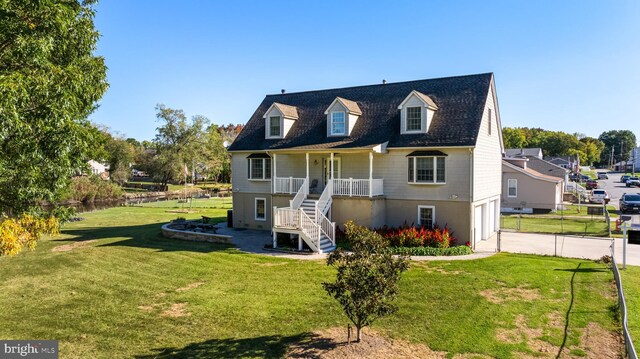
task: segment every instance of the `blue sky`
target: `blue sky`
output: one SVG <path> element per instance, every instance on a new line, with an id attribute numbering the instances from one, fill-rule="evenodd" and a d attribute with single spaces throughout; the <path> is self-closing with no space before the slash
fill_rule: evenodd
<path id="1" fill-rule="evenodd" d="M 283 88 L 290 92 L 381 83 L 382 79 L 391 82 L 489 72 L 495 72 L 502 125 L 513 127 L 529 126 L 568 132 L 580 132 L 595 137 L 607 130 L 632 130 L 640 139 L 640 0 L 603 1 L 582 0 L 548 1 L 228 1 L 102 0 L 97 7 L 95 24 L 102 37 L 98 44 L 98 54 L 106 58 L 110 87 L 91 119 L 129 137 L 152 140 L 157 125 L 154 106 L 159 103 L 184 110 L 188 116 L 203 115 L 218 124 L 245 123 L 266 94 L 277 93 Z"/>

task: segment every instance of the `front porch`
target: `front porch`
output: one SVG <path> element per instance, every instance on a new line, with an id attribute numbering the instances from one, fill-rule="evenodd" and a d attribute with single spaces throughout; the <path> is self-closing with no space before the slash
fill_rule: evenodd
<path id="1" fill-rule="evenodd" d="M 368 152 L 354 152 L 339 154 L 333 152 L 321 153 L 297 153 L 280 155 L 276 153 L 272 154 L 273 177 L 272 182 L 272 193 L 295 196 L 289 202 L 289 207 L 273 207 L 273 247 L 277 247 L 277 233 L 298 234 L 300 249 L 304 241 L 313 251 L 321 253 L 335 250 L 335 222 L 331 222 L 331 207 L 334 196 L 346 197 L 371 198 L 384 195 L 384 179 L 373 179 L 374 152 L 368 149 Z M 278 176 L 278 168 L 285 171 L 290 177 Z M 342 168 L 343 160 L 346 166 Z M 279 163 L 282 156 L 284 160 Z M 368 166 L 363 165 L 368 162 Z"/>

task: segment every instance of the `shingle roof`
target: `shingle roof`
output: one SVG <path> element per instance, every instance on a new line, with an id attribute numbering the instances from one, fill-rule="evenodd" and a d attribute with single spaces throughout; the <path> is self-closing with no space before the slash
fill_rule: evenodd
<path id="1" fill-rule="evenodd" d="M 362 112 L 360 108 L 356 102 L 339 97 L 337 97 L 337 101 L 338 100 L 346 107 L 348 112 L 352 114 L 360 115 L 363 113 Z"/>
<path id="2" fill-rule="evenodd" d="M 539 148 L 516 148 L 514 149 L 505 149 L 505 153 L 508 157 L 523 156 L 537 156 L 541 154 L 543 149 Z"/>
<path id="3" fill-rule="evenodd" d="M 297 109 L 295 106 L 291 106 L 275 102 L 273 104 L 274 108 L 275 107 L 282 113 L 283 117 L 293 119 L 297 119 L 299 118 L 298 114 Z"/>
<path id="4" fill-rule="evenodd" d="M 326 149 L 331 148 L 369 148 L 388 141 L 388 147 L 422 147 L 475 146 L 483 113 L 493 74 L 482 74 L 354 87 L 294 93 L 267 95 L 229 149 L 231 151 L 258 150 L 268 150 L 298 148 Z M 396 108 L 414 89 L 430 97 L 439 108 L 434 114 L 429 131 L 425 134 L 400 135 L 400 111 Z M 337 97 L 356 102 L 362 113 L 349 136 L 341 137 L 327 137 L 326 116 L 324 112 Z M 296 107 L 299 117 L 284 139 L 265 139 L 265 122 L 262 116 L 274 102 Z"/>
<path id="5" fill-rule="evenodd" d="M 424 94 L 417 91 L 416 90 L 416 95 L 422 99 L 430 108 L 438 110 L 438 107 L 432 99 L 428 96 Z"/>

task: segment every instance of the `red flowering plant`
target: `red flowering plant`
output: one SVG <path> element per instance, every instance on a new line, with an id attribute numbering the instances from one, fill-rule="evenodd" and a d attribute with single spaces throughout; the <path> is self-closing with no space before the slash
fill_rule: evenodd
<path id="1" fill-rule="evenodd" d="M 432 228 L 422 226 L 416 227 L 405 222 L 401 227 L 394 227 L 384 226 L 374 230 L 389 241 L 392 247 L 423 247 L 446 248 L 455 245 L 456 239 L 446 225 L 441 229 L 437 224 Z"/>

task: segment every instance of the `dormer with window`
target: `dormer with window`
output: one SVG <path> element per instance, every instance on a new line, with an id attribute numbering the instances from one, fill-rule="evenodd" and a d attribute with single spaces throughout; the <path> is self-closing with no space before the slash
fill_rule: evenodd
<path id="1" fill-rule="evenodd" d="M 263 117 L 265 120 L 265 139 L 280 139 L 284 138 L 293 125 L 294 121 L 298 119 L 298 112 L 296 107 L 282 104 L 274 102 L 265 113 Z"/>
<path id="2" fill-rule="evenodd" d="M 401 134 L 414 134 L 427 133 L 434 114 L 438 109 L 438 107 L 430 97 L 426 95 L 414 90 L 406 97 L 398 107 L 401 112 Z"/>
<path id="3" fill-rule="evenodd" d="M 336 97 L 336 98 L 327 109 L 324 114 L 327 115 L 327 137 L 338 136 L 349 136 L 357 121 L 362 112 L 356 102 L 345 99 L 344 98 Z"/>

